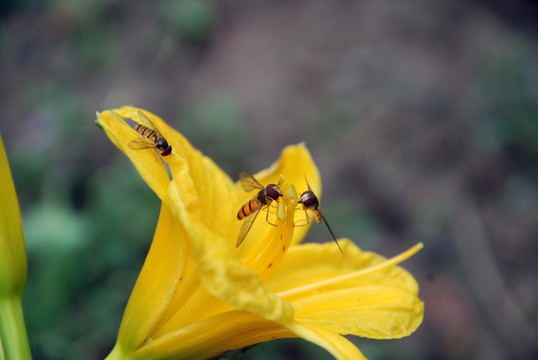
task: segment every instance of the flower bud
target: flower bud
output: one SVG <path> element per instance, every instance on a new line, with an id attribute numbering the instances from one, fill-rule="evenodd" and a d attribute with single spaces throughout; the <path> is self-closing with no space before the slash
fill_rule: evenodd
<path id="1" fill-rule="evenodd" d="M 10 296 L 15 294 L 22 295 L 26 284 L 27 276 L 27 261 L 21 215 L 13 181 L 3 143 L 0 135 L 0 297 Z"/>

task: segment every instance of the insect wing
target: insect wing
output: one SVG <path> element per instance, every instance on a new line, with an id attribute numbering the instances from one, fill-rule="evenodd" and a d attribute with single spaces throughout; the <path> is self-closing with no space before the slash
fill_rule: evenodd
<path id="1" fill-rule="evenodd" d="M 134 150 L 138 150 L 145 149 L 154 148 L 156 147 L 154 143 L 150 140 L 145 138 L 138 138 L 133 140 L 128 143 L 128 147 Z"/>
<path id="2" fill-rule="evenodd" d="M 256 218 L 260 212 L 262 208 L 263 207 L 261 207 L 251 214 L 246 218 L 245 218 L 241 227 L 239 235 L 237 240 L 236 247 L 239 247 L 246 237 Z"/>
<path id="3" fill-rule="evenodd" d="M 156 126 L 149 118 L 149 117 L 142 112 L 140 111 L 138 111 L 139 122 L 138 123 L 156 132 L 159 137 L 163 137 L 162 135 Z"/>
<path id="4" fill-rule="evenodd" d="M 265 187 L 258 182 L 251 173 L 244 171 L 242 171 L 239 175 L 239 179 L 244 191 L 249 192 L 256 190 L 265 189 Z"/>

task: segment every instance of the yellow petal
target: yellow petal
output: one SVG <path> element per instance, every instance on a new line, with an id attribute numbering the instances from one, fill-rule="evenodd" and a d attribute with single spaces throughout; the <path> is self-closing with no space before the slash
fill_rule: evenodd
<path id="1" fill-rule="evenodd" d="M 416 330 L 423 320 L 423 304 L 417 297 L 399 289 L 381 286 L 367 286 L 323 292 L 292 302 L 296 311 L 296 319 L 301 320 L 307 319 L 330 331 L 340 334 L 350 334 L 368 338 L 381 339 L 401 338 L 410 334 Z"/>
<path id="2" fill-rule="evenodd" d="M 255 271 L 241 262 L 233 245 L 228 239 L 223 238 L 212 232 L 200 222 L 192 218 L 182 202 L 175 181 L 172 181 L 169 188 L 167 200 L 173 214 L 180 222 L 192 246 L 192 257 L 197 261 L 200 278 L 204 286 L 211 295 L 234 306 L 239 309 L 249 311 L 267 319 L 279 322 L 290 318 L 293 314 L 293 309 L 287 301 L 269 292 Z"/>
<path id="3" fill-rule="evenodd" d="M 116 347 L 124 354 L 128 354 L 134 351 L 150 337 L 155 325 L 160 319 L 176 289 L 189 293 L 189 289 L 184 287 L 180 283 L 182 272 L 187 258 L 188 242 L 181 240 L 184 235 L 180 226 L 167 207 L 163 205 L 152 245 L 130 298 L 123 317 Z"/>
<path id="4" fill-rule="evenodd" d="M 361 251 L 353 242 L 347 239 L 338 240 L 344 251 L 343 257 L 334 242 L 319 244 L 311 243 L 303 244 L 299 247 L 292 247 L 278 268 L 266 281 L 267 285 L 272 291 L 277 293 L 335 277 L 370 268 L 388 261 L 384 257 L 372 252 Z M 418 285 L 414 277 L 402 268 L 397 266 L 391 266 L 360 277 L 351 279 L 347 282 L 334 285 L 332 287 L 345 288 L 350 285 L 360 285 L 381 282 L 400 288 L 414 294 L 418 294 Z"/>
<path id="5" fill-rule="evenodd" d="M 305 244 L 299 247 L 292 247 L 278 269 L 266 281 L 267 286 L 276 293 L 281 295 L 293 304 L 295 311 L 295 318 L 316 322 L 325 328 L 341 334 L 350 334 L 374 338 L 392 338 L 405 336 L 414 331 L 422 322 L 423 304 L 418 297 L 418 285 L 412 276 L 400 266 L 382 266 L 388 263 L 386 259 L 374 253 L 362 252 L 348 240 L 340 240 L 344 253 L 343 257 L 334 244 Z M 362 270 L 364 275 L 349 278 L 343 281 L 328 283 L 328 285 L 308 289 L 308 284 L 321 283 Z M 380 269 L 369 273 L 368 269 Z M 300 292 L 296 289 L 306 289 Z"/>
<path id="6" fill-rule="evenodd" d="M 297 337 L 294 333 L 276 323 L 264 319 L 251 313 L 236 310 L 222 313 L 167 334 L 146 344 L 143 348 L 138 351 L 133 359 L 173 359 L 178 360 L 182 359 L 191 360 L 210 358 L 229 350 L 239 349 L 243 347 L 279 338 Z"/>
<path id="7" fill-rule="evenodd" d="M 291 145 L 284 148 L 278 160 L 268 168 L 255 174 L 255 177 L 263 184 L 274 183 L 278 183 L 280 175 L 284 176 L 287 182 L 295 185 L 297 189 L 301 189 L 300 192 L 307 190 L 306 178 L 310 186 L 317 196 L 321 198 L 321 180 L 319 172 L 309 152 L 304 143 L 295 145 Z"/>
<path id="8" fill-rule="evenodd" d="M 330 330 L 324 328 L 315 323 L 305 320 L 303 321 L 295 321 L 285 325 L 297 335 L 305 339 L 322 347 L 326 350 L 338 360 L 367 360 L 358 348 L 345 338 Z"/>
<path id="9" fill-rule="evenodd" d="M 193 324 L 207 319 L 217 314 L 228 311 L 234 310 L 233 306 L 211 295 L 201 284 L 197 274 L 193 277 L 185 274 L 186 281 L 196 280 L 198 284 L 192 287 L 189 292 L 181 291 L 176 292 L 162 318 L 160 323 L 155 326 L 156 331 L 152 333 L 152 338 L 155 339 L 166 336 L 176 330 L 191 326 Z M 191 264 L 196 262 L 190 261 Z"/>
<path id="10" fill-rule="evenodd" d="M 156 194 L 161 199 L 163 199 L 168 185 L 169 179 L 165 166 L 158 154 L 153 149 L 135 150 L 129 148 L 128 143 L 135 139 L 140 138 L 139 134 L 125 122 L 124 118 L 138 119 L 138 115 L 134 116 L 130 116 L 133 111 L 126 111 L 127 106 L 120 109 L 109 110 L 98 113 L 98 122 L 112 142 L 130 159 L 144 180 Z M 155 123 L 161 125 L 160 131 L 165 131 L 165 123 L 151 114 L 145 112 Z"/>
<path id="11" fill-rule="evenodd" d="M 190 145 L 186 139 L 174 130 L 170 142 L 178 152 L 168 160 L 173 178 L 179 191 L 179 198 L 185 209 L 192 218 L 200 222 L 210 231 L 223 237 L 230 238 L 234 237 L 236 223 L 235 215 L 240 206 L 238 201 L 237 190 L 234 184 L 227 174 L 222 171 L 212 160 Z"/>
<path id="12" fill-rule="evenodd" d="M 285 215 L 273 228 L 272 238 L 262 244 L 263 249 L 258 253 L 253 253 L 251 258 L 238 262 L 237 253 L 225 239 L 220 239 L 214 234 L 206 239 L 211 242 L 211 246 L 204 245 L 200 246 L 195 236 L 193 256 L 197 261 L 194 266 L 196 279 L 201 275 L 205 287 L 197 287 L 187 296 L 181 292 L 176 292 L 167 310 L 167 314 L 163 317 L 166 321 L 155 336 L 160 336 L 195 321 L 199 321 L 223 311 L 228 311 L 232 309 L 228 302 L 240 308 L 249 309 L 270 319 L 277 320 L 287 319 L 292 313 L 291 307 L 280 299 L 269 295 L 261 282 L 267 273 L 277 266 L 290 244 L 294 228 L 292 219 L 287 220 Z M 184 225 L 190 228 L 196 228 L 195 222 L 201 232 L 207 231 L 203 225 L 194 220 Z M 292 199 L 286 211 L 289 217 L 294 217 L 294 203 Z M 221 251 L 225 251 L 227 255 L 223 258 L 217 254 Z M 182 204 L 179 200 L 170 200 L 170 203 Z M 282 188 L 286 194 L 288 187 L 283 183 Z M 257 310 L 252 310 L 253 303 L 257 305 Z M 218 243 L 224 248 L 219 251 Z M 218 297 L 223 300 L 215 299 L 213 295 Z M 202 249 L 201 253 L 196 249 Z M 188 272 L 184 275 L 188 278 Z"/>
<path id="13" fill-rule="evenodd" d="M 98 114 L 99 122 L 113 143 L 128 156 L 144 179 L 161 200 L 165 200 L 168 186 L 170 180 L 163 160 L 169 166 L 172 178 L 175 179 L 180 194 L 180 198 L 188 212 L 200 221 L 212 231 L 224 237 L 232 237 L 237 225 L 234 216 L 223 216 L 223 214 L 235 214 L 240 206 L 237 195 L 238 189 L 227 175 L 209 158 L 205 156 L 192 146 L 184 136 L 172 128 L 159 117 L 143 109 L 130 106 L 123 107 Z M 128 118 L 138 121 L 138 112 L 144 113 L 156 127 L 172 148 L 172 154 L 161 159 L 154 149 L 134 150 L 129 148 L 128 144 L 134 139 L 141 138 L 139 134 L 124 121 Z"/>

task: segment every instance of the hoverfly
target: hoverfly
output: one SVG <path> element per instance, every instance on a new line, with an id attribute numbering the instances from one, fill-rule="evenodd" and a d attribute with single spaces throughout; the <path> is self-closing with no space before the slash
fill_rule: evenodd
<path id="1" fill-rule="evenodd" d="M 304 208 L 307 224 L 309 223 L 309 218 L 307 210 L 311 210 L 314 214 L 316 222 L 320 224 L 322 219 L 323 220 L 339 249 L 343 255 L 343 251 L 338 242 L 330 226 L 324 216 L 319 209 L 320 205 L 319 201 L 317 197 L 311 189 L 307 180 L 305 176 L 306 185 L 307 183 L 308 190 L 302 193 L 300 197 L 299 203 L 302 204 L 303 210 Z"/>
<path id="2" fill-rule="evenodd" d="M 273 200 L 277 200 L 282 194 L 278 185 L 270 184 L 265 187 L 256 180 L 253 175 L 245 171 L 242 171 L 239 176 L 240 181 L 243 188 L 246 192 L 250 192 L 254 190 L 259 190 L 258 194 L 253 198 L 242 206 L 237 215 L 238 220 L 242 220 L 245 219 L 241 227 L 237 241 L 236 246 L 238 248 L 245 238 L 253 224 L 257 216 L 262 209 L 269 207 L 269 206 Z M 269 214 L 269 211 L 267 211 L 266 221 L 269 222 L 267 218 Z"/>
<path id="3" fill-rule="evenodd" d="M 134 128 L 143 138 L 137 138 L 128 143 L 129 148 L 136 150 L 154 148 L 160 151 L 162 156 L 166 156 L 171 155 L 172 148 L 156 127 L 146 115 L 140 111 L 138 111 L 139 120 Z"/>

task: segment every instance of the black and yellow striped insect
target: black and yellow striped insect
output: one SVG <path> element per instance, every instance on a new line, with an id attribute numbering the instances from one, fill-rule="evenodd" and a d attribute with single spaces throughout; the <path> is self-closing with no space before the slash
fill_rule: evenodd
<path id="1" fill-rule="evenodd" d="M 247 235 L 260 211 L 264 208 L 268 208 L 273 200 L 277 200 L 282 194 L 279 186 L 274 184 L 270 184 L 265 187 L 257 181 L 253 175 L 245 171 L 242 171 L 239 176 L 241 185 L 246 192 L 250 192 L 254 190 L 259 190 L 257 195 L 242 206 L 237 215 L 238 220 L 244 220 L 237 240 L 236 247 L 239 247 Z M 268 218 L 269 211 L 267 211 L 266 221 L 269 223 Z"/>
<path id="2" fill-rule="evenodd" d="M 172 154 L 172 148 L 167 141 L 158 130 L 156 126 L 152 122 L 145 114 L 140 111 L 138 111 L 139 122 L 135 120 L 136 123 L 135 130 L 143 137 L 135 139 L 128 143 L 129 148 L 137 150 L 152 148 L 159 150 L 162 156 L 167 156 Z"/>

